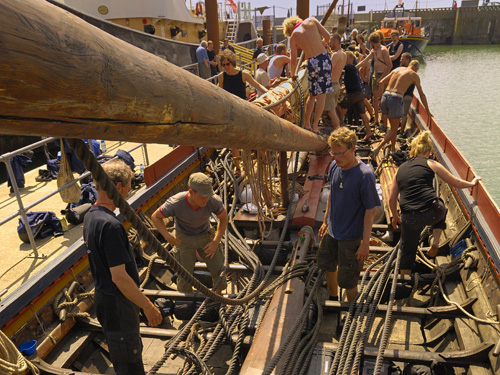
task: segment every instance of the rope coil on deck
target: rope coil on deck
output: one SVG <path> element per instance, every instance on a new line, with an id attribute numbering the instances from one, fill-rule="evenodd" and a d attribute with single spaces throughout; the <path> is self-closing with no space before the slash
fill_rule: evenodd
<path id="1" fill-rule="evenodd" d="M 4 332 L 0 330 L 0 375 L 4 375 L 23 374 L 28 370 L 33 374 L 38 375 L 41 371 L 22 355 L 12 341 L 6 336 Z"/>

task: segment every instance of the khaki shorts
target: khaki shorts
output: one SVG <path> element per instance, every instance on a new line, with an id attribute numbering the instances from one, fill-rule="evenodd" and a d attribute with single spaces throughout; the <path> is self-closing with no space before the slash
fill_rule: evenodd
<path id="1" fill-rule="evenodd" d="M 326 111 L 335 110 L 337 106 L 340 92 L 340 84 L 337 82 L 333 83 L 332 84 L 334 91 L 327 94 L 326 95 L 324 111 Z"/>
<path id="2" fill-rule="evenodd" d="M 224 257 L 221 243 L 212 258 L 207 258 L 202 250 L 208 243 L 212 241 L 215 236 L 215 228 L 211 227 L 210 231 L 197 235 L 187 235 L 179 231 L 175 235 L 181 242 L 181 244 L 175 246 L 174 249 L 176 258 L 189 273 L 193 274 L 196 260 L 198 254 L 202 260 L 206 263 L 211 275 L 214 285 L 218 279 L 224 264 Z M 177 284 L 177 288 L 179 292 L 191 292 L 193 287 L 185 280 L 179 276 Z M 225 278 L 219 283 L 218 289 L 225 290 L 227 285 Z"/>
<path id="3" fill-rule="evenodd" d="M 339 286 L 345 289 L 352 289 L 356 287 L 358 283 L 360 273 L 363 268 L 363 261 L 357 260 L 356 253 L 361 243 L 361 238 L 356 240 L 344 241 L 336 240 L 327 233 L 323 237 L 320 243 L 317 258 L 317 264 L 319 268 L 327 272 L 336 272 L 338 267 L 338 273 L 337 277 Z"/>
<path id="4" fill-rule="evenodd" d="M 374 72 L 372 76 L 372 94 L 374 95 L 379 89 L 379 87 L 376 82 L 379 80 L 383 73 L 384 72 Z M 387 83 L 386 83 L 383 88 L 383 90 L 384 92 L 387 86 Z"/>

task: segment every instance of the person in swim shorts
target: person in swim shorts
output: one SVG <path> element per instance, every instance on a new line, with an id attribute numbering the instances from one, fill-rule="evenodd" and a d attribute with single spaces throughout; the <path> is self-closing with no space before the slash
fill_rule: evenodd
<path id="1" fill-rule="evenodd" d="M 305 57 L 308 61 L 309 95 L 306 105 L 304 120 L 304 128 L 318 133 L 318 126 L 325 104 L 326 94 L 333 91 L 331 78 L 332 68 L 331 59 L 324 46 L 329 43 L 330 35 L 327 31 L 316 18 L 311 17 L 304 20 L 298 17 L 290 17 L 284 20 L 283 25 L 284 35 L 289 38 L 291 53 L 291 73 L 293 78 L 296 78 L 297 56 L 297 49 L 302 49 Z M 311 128 L 311 118 L 315 103 L 316 105 L 314 117 Z"/>
<path id="2" fill-rule="evenodd" d="M 411 60 L 409 67 L 401 67 L 394 70 L 388 75 L 380 81 L 380 85 L 388 82 L 387 88 L 382 97 L 381 106 L 382 118 L 383 124 L 388 117 L 390 126 L 390 130 L 379 144 L 373 151 L 375 157 L 385 144 L 391 141 L 391 152 L 395 152 L 395 146 L 396 136 L 400 121 L 403 115 L 404 104 L 403 101 L 403 95 L 410 86 L 414 84 L 418 91 L 421 100 L 428 114 L 432 116 L 430 112 L 426 98 L 420 84 L 420 78 L 416 72 L 420 66 L 418 60 Z"/>

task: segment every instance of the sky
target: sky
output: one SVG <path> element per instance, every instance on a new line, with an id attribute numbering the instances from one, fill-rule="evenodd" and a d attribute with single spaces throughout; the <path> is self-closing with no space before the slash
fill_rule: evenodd
<path id="1" fill-rule="evenodd" d="M 251 0 L 250 4 L 252 8 L 256 8 L 266 6 L 275 6 L 276 13 L 276 17 L 287 17 L 287 11 L 291 6 L 293 9 L 293 15 L 296 15 L 296 1 L 302 1 L 300 0 Z M 367 12 L 371 10 L 392 10 L 397 3 L 397 0 L 351 0 L 353 3 L 353 7 L 355 14 L 358 6 L 365 6 Z M 429 8 L 452 7 L 452 0 L 418 0 L 418 8 Z M 310 8 L 310 15 L 317 16 L 317 6 L 327 6 L 332 3 L 325 0 L 309 0 Z M 416 0 L 404 0 L 405 9 L 410 9 L 415 8 L 415 4 Z M 264 12 L 264 15 L 273 15 L 273 10 L 269 9 Z M 344 0 L 346 12 L 347 8 L 348 0 Z M 342 4 L 342 0 L 338 0 L 338 5 Z M 462 1 L 458 1 L 459 5 Z"/>

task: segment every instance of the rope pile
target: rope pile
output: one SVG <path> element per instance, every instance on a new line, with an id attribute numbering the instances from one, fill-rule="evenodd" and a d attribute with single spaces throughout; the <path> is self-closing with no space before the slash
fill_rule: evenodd
<path id="1" fill-rule="evenodd" d="M 32 374 L 36 375 L 40 375 L 40 370 L 35 366 L 21 354 L 17 348 L 10 339 L 6 336 L 4 332 L 0 330 L 0 375 L 5 375 L 22 374 L 29 370 Z"/>

